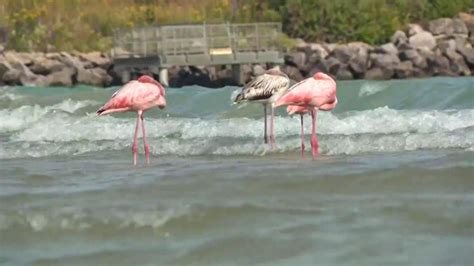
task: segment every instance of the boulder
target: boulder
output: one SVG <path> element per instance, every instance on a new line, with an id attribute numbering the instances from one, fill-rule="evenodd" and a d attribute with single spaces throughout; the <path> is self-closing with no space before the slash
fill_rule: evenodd
<path id="1" fill-rule="evenodd" d="M 429 22 L 429 27 L 430 33 L 431 31 L 433 35 L 445 35 L 460 34 L 467 35 L 469 31 L 468 30 L 468 29 L 462 20 L 458 18 L 453 19 L 449 18 L 438 18 L 440 19 L 433 20 Z"/>
<path id="2" fill-rule="evenodd" d="M 474 14 L 464 13 L 466 12 L 462 12 L 458 14 L 458 18 L 462 21 L 463 21 L 466 26 L 468 30 L 471 34 L 471 36 L 473 36 L 474 30 Z"/>
<path id="3" fill-rule="evenodd" d="M 2 55 L 0 55 L 0 77 L 4 77 L 2 76 L 8 71 L 12 69 L 14 69 L 13 68 L 6 58 Z"/>
<path id="4" fill-rule="evenodd" d="M 49 74 L 46 78 L 49 85 L 50 86 L 62 86 L 71 87 L 73 84 L 73 75 L 76 73 L 74 69 L 70 68 L 64 68 L 60 70 L 60 71 Z"/>
<path id="5" fill-rule="evenodd" d="M 347 45 L 338 45 L 338 46 L 334 48 L 330 55 L 331 56 L 335 58 L 340 62 L 344 63 L 348 63 L 350 60 L 353 54 L 353 49 L 352 49 Z"/>
<path id="6" fill-rule="evenodd" d="M 442 55 L 440 51 L 438 53 L 434 53 L 433 57 L 428 57 L 427 59 L 429 71 L 434 75 L 447 76 L 455 76 L 455 74 L 451 71 L 450 67 L 450 63 L 449 59 Z"/>
<path id="7" fill-rule="evenodd" d="M 417 48 L 426 47 L 430 49 L 433 49 L 436 45 L 436 41 L 432 34 L 429 32 L 424 31 L 418 33 L 414 35 L 409 38 L 409 43 L 412 47 Z"/>
<path id="8" fill-rule="evenodd" d="M 310 46 L 311 56 L 309 57 L 313 56 L 317 57 L 319 60 L 324 59 L 329 55 L 328 51 L 325 49 L 323 45 L 315 43 L 311 43 Z"/>
<path id="9" fill-rule="evenodd" d="M 392 36 L 390 39 L 390 42 L 394 44 L 395 46 L 399 46 L 399 45 L 404 43 L 408 43 L 408 38 L 404 31 L 397 30 Z"/>
<path id="10" fill-rule="evenodd" d="M 352 80 L 354 77 L 350 70 L 349 70 L 347 65 L 346 65 L 339 67 L 335 76 L 336 76 L 336 79 L 341 80 Z"/>
<path id="11" fill-rule="evenodd" d="M 307 60 L 307 56 L 305 52 L 300 52 L 302 51 L 298 52 L 291 53 L 289 57 L 288 58 L 289 61 L 293 62 L 296 66 L 297 68 L 302 69 L 306 64 Z"/>
<path id="12" fill-rule="evenodd" d="M 330 74 L 336 75 L 338 70 L 341 66 L 342 63 L 336 58 L 334 57 L 330 57 L 324 61 L 324 64 L 327 70 Z"/>
<path id="13" fill-rule="evenodd" d="M 11 68 L 4 73 L 2 77 L 3 82 L 9 85 L 21 85 L 20 79 L 21 75 L 21 71 L 17 69 L 13 68 Z"/>
<path id="14" fill-rule="evenodd" d="M 409 37 L 413 36 L 422 32 L 424 32 L 424 29 L 418 24 L 409 24 L 408 27 L 409 27 L 408 31 Z"/>
<path id="15" fill-rule="evenodd" d="M 258 76 L 264 74 L 266 70 L 262 65 L 258 64 L 257 64 L 253 66 L 253 74 L 254 76 Z"/>
<path id="16" fill-rule="evenodd" d="M 389 54 L 398 55 L 398 50 L 394 43 L 386 43 L 374 49 L 374 53 L 380 53 Z"/>
<path id="17" fill-rule="evenodd" d="M 392 69 L 385 68 L 381 67 L 373 67 L 366 72 L 364 78 L 370 80 L 385 80 L 390 79 L 392 78 L 394 74 L 394 70 Z"/>
<path id="18" fill-rule="evenodd" d="M 413 49 L 409 50 L 404 50 L 399 53 L 399 56 L 400 60 L 405 61 L 410 61 L 414 64 L 412 65 L 415 66 L 421 69 L 423 69 L 427 67 L 427 63 L 425 58 L 418 53 L 417 50 Z"/>
<path id="19" fill-rule="evenodd" d="M 440 41 L 438 44 L 438 47 L 441 52 L 445 54 L 449 51 L 456 51 L 456 44 L 455 40 L 451 39 L 447 40 Z"/>
<path id="20" fill-rule="evenodd" d="M 472 69 L 474 66 L 474 48 L 458 47 L 457 48 L 457 52 L 463 56 L 465 60 Z"/>
<path id="21" fill-rule="evenodd" d="M 371 53 L 369 57 L 371 62 L 371 65 L 376 67 L 379 68 L 392 68 L 400 62 L 400 60 L 398 56 L 393 54 L 389 54 Z"/>
<path id="22" fill-rule="evenodd" d="M 281 67 L 281 71 L 286 74 L 287 74 L 289 78 L 293 80 L 298 82 L 304 79 L 304 78 L 298 68 L 288 65 L 284 65 Z"/>
<path id="23" fill-rule="evenodd" d="M 409 78 L 413 76 L 413 72 L 414 68 L 412 62 L 410 61 L 403 61 L 394 67 L 394 74 L 395 78 L 402 79 Z"/>
<path id="24" fill-rule="evenodd" d="M 98 52 L 91 52 L 87 53 L 80 53 L 77 55 L 81 60 L 88 61 L 93 63 L 94 67 L 100 67 L 106 69 L 112 64 L 112 62 L 111 58 L 104 53 Z"/>
<path id="25" fill-rule="evenodd" d="M 65 66 L 64 64 L 56 60 L 45 58 L 47 57 L 38 57 L 40 58 L 36 58 L 30 68 L 31 71 L 36 74 L 47 75 L 53 72 L 61 71 Z"/>
<path id="26" fill-rule="evenodd" d="M 460 54 L 454 51 L 447 51 L 446 55 L 450 62 L 450 68 L 453 73 L 465 76 L 467 76 L 471 75 L 471 72 L 469 68 L 464 60 L 464 57 Z"/>

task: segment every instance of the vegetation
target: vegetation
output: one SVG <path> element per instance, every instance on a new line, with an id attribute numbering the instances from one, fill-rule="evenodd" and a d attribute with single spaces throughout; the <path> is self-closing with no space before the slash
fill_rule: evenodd
<path id="1" fill-rule="evenodd" d="M 461 11 L 474 7 L 474 0 L 1 0 L 0 5 L 0 40 L 7 48 L 22 51 L 44 51 L 49 46 L 54 46 L 58 50 L 67 50 L 90 51 L 94 50 L 105 51 L 111 48 L 113 31 L 117 28 L 175 23 L 208 23 L 229 21 L 236 22 L 271 21 L 282 21 L 284 30 L 290 37 L 299 37 L 309 41 L 341 42 L 346 41 L 362 41 L 374 44 L 385 42 L 396 29 L 404 28 L 408 22 L 428 20 L 439 17 L 450 17 Z"/>

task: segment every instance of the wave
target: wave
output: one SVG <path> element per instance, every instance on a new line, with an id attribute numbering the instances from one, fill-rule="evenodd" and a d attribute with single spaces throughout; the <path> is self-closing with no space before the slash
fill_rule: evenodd
<path id="1" fill-rule="evenodd" d="M 471 149 L 474 144 L 474 137 L 471 133 L 474 126 L 474 110 L 447 110 L 443 111 L 399 110 L 382 107 L 372 110 L 347 112 L 342 114 L 335 114 L 322 112 L 318 113 L 318 133 L 322 152 L 329 154 L 351 154 L 363 152 L 377 152 L 443 148 L 454 148 Z M 97 103 L 93 101 L 78 101 L 66 100 L 58 104 L 44 107 L 36 106 L 23 107 L 7 112 L 1 109 L 0 116 L 3 122 L 0 127 L 0 133 L 11 133 L 0 149 L 0 158 L 39 157 L 61 155 L 75 155 L 90 152 L 120 150 L 130 149 L 135 122 L 135 117 L 97 117 L 93 114 L 77 117 L 74 112 Z M 184 156 L 189 155 L 260 155 L 269 152 L 268 146 L 263 144 L 263 119 L 252 119 L 243 117 L 214 119 L 169 117 L 167 118 L 147 118 L 145 123 L 152 153 Z M 299 146 L 299 117 L 289 117 L 277 116 L 276 123 L 277 153 L 297 150 Z M 310 118 L 306 117 L 305 132 L 310 133 Z"/>

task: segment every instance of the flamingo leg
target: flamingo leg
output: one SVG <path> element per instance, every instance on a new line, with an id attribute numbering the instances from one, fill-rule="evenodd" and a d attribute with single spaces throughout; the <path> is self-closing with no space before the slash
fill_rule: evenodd
<path id="1" fill-rule="evenodd" d="M 304 127 L 303 123 L 304 119 L 303 120 L 304 115 L 302 114 L 300 114 L 301 124 L 301 155 L 303 159 L 304 157 L 305 146 L 304 133 Z"/>
<path id="2" fill-rule="evenodd" d="M 141 123 L 143 138 L 144 150 L 146 158 L 146 164 L 149 164 L 150 162 L 150 150 L 148 142 L 147 143 L 146 132 L 144 122 L 144 116 L 142 111 L 140 111 L 140 115 Z"/>
<path id="3" fill-rule="evenodd" d="M 319 147 L 317 138 L 316 133 L 316 116 L 317 108 L 313 108 L 311 111 L 312 121 L 312 132 L 311 139 L 312 153 L 313 157 L 316 157 L 318 154 L 318 147 Z"/>
<path id="4" fill-rule="evenodd" d="M 137 118 L 135 130 L 133 138 L 132 146 L 133 160 L 133 164 L 136 165 L 137 165 L 137 139 L 138 131 L 140 124 L 140 112 L 137 112 Z"/>
<path id="5" fill-rule="evenodd" d="M 275 112 L 274 104 L 272 104 L 271 107 L 271 114 L 270 131 L 270 139 L 271 149 L 274 150 L 276 149 L 276 145 L 274 132 L 274 128 Z"/>
<path id="6" fill-rule="evenodd" d="M 267 132 L 267 104 L 263 104 L 264 110 L 264 143 L 267 144 L 269 142 Z"/>

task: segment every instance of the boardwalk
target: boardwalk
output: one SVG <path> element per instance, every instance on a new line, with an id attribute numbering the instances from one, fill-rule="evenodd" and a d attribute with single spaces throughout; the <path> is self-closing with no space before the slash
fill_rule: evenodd
<path id="1" fill-rule="evenodd" d="M 221 24 L 177 25 L 171 25 L 117 30 L 114 35 L 114 47 L 112 53 L 115 69 L 119 72 L 125 73 L 123 79 L 127 79 L 130 72 L 134 69 L 141 69 L 145 68 L 164 73 L 169 66 L 208 65 L 232 65 L 234 76 L 238 80 L 240 64 L 265 63 L 283 63 L 282 48 L 280 43 L 281 33 L 281 23 L 266 23 L 232 24 Z"/>

